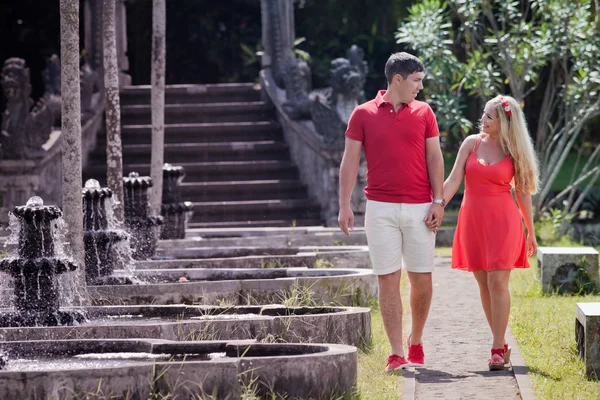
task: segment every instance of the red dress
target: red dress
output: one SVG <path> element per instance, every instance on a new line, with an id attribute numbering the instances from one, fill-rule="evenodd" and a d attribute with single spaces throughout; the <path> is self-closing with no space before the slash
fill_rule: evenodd
<path id="1" fill-rule="evenodd" d="M 509 155 L 501 161 L 488 166 L 483 164 L 477 159 L 476 152 L 482 140 L 479 136 L 474 150 L 467 159 L 465 167 L 465 190 L 454 237 L 452 253 L 452 268 L 470 271 L 484 270 L 486 271 L 529 267 L 526 252 L 526 239 L 521 214 L 512 196 L 510 183 L 514 175 L 514 166 Z"/>

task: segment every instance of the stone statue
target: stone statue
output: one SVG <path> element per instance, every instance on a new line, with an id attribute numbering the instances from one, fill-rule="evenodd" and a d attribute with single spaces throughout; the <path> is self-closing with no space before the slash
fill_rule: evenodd
<path id="1" fill-rule="evenodd" d="M 43 97 L 46 104 L 52 113 L 53 117 L 53 124 L 56 128 L 61 126 L 61 110 L 62 106 L 61 91 L 61 66 L 59 57 L 55 54 L 54 54 L 46 60 L 46 66 L 42 73 L 45 89 Z"/>
<path id="2" fill-rule="evenodd" d="M 364 79 L 361 73 L 365 71 L 363 62 L 356 63 L 362 70 L 353 65 L 349 59 L 338 58 L 331 61 L 330 80 L 330 87 L 325 89 L 312 92 L 310 96 L 310 108 L 311 116 L 317 132 L 323 139 L 326 145 L 336 150 L 344 146 L 344 135 L 348 121 L 354 109 L 358 105 L 364 83 Z M 360 48 L 353 46 L 356 53 Z"/>
<path id="3" fill-rule="evenodd" d="M 352 45 L 350 49 L 348 49 L 346 56 L 350 63 L 360 75 L 360 82 L 359 84 L 361 88 L 360 93 L 358 99 L 358 103 L 361 104 L 365 102 L 366 100 L 364 92 L 364 86 L 366 82 L 366 76 L 368 72 L 368 65 L 364 58 L 364 52 L 361 48 L 356 45 Z"/>
<path id="4" fill-rule="evenodd" d="M 86 61 L 80 66 L 80 80 L 81 102 L 81 120 L 83 125 L 94 113 L 94 110 L 92 104 L 92 97 L 98 88 L 98 75 Z"/>
<path id="5" fill-rule="evenodd" d="M 293 5 L 289 2 L 277 0 L 264 0 L 267 24 L 266 34 L 263 38 L 271 58 L 270 62 L 275 82 L 277 86 L 284 89 L 286 94 L 286 100 L 283 105 L 285 112 L 293 119 L 305 119 L 310 118 L 310 110 L 308 97 L 312 87 L 311 71 L 307 63 L 295 55 L 293 49 Z"/>
<path id="6" fill-rule="evenodd" d="M 44 156 L 45 152 L 42 146 L 49 139 L 53 121 L 52 113 L 45 103 L 43 98 L 36 103 L 30 98 L 31 88 L 29 71 L 23 59 L 15 58 L 8 58 L 4 64 L 0 76 L 0 81 L 7 103 L 0 126 L 0 159 L 11 159 L 38 158 Z"/>
<path id="7" fill-rule="evenodd" d="M 360 101 L 361 95 L 364 96 L 363 90 L 367 68 L 366 64 L 363 59 L 364 53 L 358 46 L 352 46 L 348 53 L 350 59 L 338 58 L 331 61 L 330 78 L 330 87 L 325 89 L 313 91 L 310 95 L 310 110 L 312 119 L 316 132 L 322 137 L 324 146 L 334 157 L 341 161 L 345 143 L 345 133 L 350 116 Z M 351 197 L 351 203 L 354 211 L 364 214 L 366 202 L 362 190 L 366 182 L 366 163 L 363 156 L 360 163 L 355 187 Z M 337 187 L 338 183 L 336 175 L 334 186 Z"/>

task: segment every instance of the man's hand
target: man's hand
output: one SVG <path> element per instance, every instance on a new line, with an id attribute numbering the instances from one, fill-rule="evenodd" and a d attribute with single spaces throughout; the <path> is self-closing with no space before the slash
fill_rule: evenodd
<path id="1" fill-rule="evenodd" d="M 428 214 L 424 219 L 425 224 L 429 227 L 430 230 L 436 232 L 438 227 L 440 226 L 444 215 L 444 210 L 442 206 L 434 202 L 430 207 Z"/>
<path id="2" fill-rule="evenodd" d="M 338 217 L 338 223 L 339 227 L 344 234 L 350 237 L 350 233 L 349 230 L 354 228 L 354 215 L 350 207 L 345 207 L 340 209 Z"/>

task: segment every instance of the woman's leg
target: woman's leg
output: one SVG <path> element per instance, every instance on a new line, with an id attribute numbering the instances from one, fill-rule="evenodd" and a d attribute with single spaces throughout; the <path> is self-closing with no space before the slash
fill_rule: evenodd
<path id="1" fill-rule="evenodd" d="M 504 348 L 505 340 L 505 335 L 508 323 L 510 310 L 510 294 L 508 286 L 511 270 L 497 270 L 488 272 L 488 285 L 491 302 L 491 325 L 494 338 L 492 349 Z"/>
<path id="2" fill-rule="evenodd" d="M 491 301 L 490 294 L 488 286 L 488 275 L 487 271 L 480 270 L 478 271 L 474 271 L 473 274 L 479 286 L 480 294 L 481 301 L 486 318 L 491 330 L 492 328 L 492 320 Z"/>

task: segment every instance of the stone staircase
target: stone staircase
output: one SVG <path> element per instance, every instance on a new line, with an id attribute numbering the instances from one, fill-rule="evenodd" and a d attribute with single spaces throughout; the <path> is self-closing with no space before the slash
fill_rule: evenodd
<path id="1" fill-rule="evenodd" d="M 186 85 L 171 85 L 166 87 L 165 128 L 165 162 L 185 167 L 186 175 L 182 185 L 183 198 L 194 203 L 194 215 L 188 227 L 195 228 L 257 226 L 294 226 L 321 225 L 319 205 L 309 200 L 305 186 L 299 181 L 297 168 L 290 160 L 288 147 L 283 140 L 281 128 L 275 121 L 274 109 L 260 99 L 260 90 L 255 84 Z M 121 94 L 122 130 L 124 174 L 135 171 L 145 175 L 150 174 L 151 140 L 150 86 L 132 86 L 124 89 Z M 106 135 L 101 132 L 95 149 L 90 155 L 88 164 L 84 170 L 84 180 L 91 178 L 106 183 Z"/>

